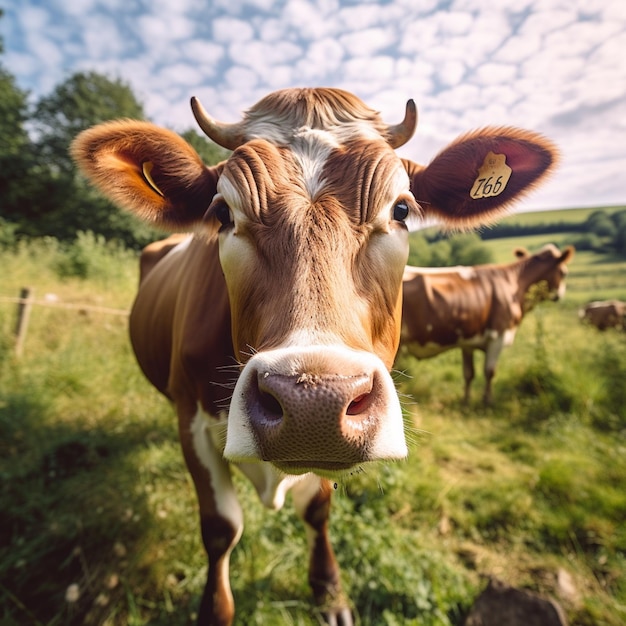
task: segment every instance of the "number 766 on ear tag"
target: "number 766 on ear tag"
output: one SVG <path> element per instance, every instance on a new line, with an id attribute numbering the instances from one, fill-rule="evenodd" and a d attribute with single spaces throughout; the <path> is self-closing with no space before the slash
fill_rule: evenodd
<path id="1" fill-rule="evenodd" d="M 477 199 L 497 196 L 504 191 L 512 173 L 512 169 L 506 164 L 506 155 L 488 152 L 475 180 L 470 193 L 471 198 Z"/>

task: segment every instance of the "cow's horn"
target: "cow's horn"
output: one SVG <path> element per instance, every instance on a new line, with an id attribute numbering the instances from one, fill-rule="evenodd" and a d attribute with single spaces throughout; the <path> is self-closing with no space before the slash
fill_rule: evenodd
<path id="1" fill-rule="evenodd" d="M 218 122 L 210 116 L 196 97 L 191 97 L 191 107 L 195 118 L 201 128 L 208 137 L 220 146 L 230 150 L 234 150 L 245 142 L 245 137 L 242 123 L 235 123 L 231 124 Z"/>
<path id="2" fill-rule="evenodd" d="M 395 149 L 405 144 L 413 135 L 415 131 L 417 123 L 417 111 L 415 103 L 413 99 L 408 99 L 406 106 L 406 110 L 404 119 L 400 124 L 394 125 L 390 125 L 388 128 L 388 143 Z"/>

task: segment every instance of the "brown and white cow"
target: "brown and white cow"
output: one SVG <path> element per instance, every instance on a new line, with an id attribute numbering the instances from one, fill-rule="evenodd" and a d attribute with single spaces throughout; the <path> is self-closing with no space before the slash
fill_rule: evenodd
<path id="1" fill-rule="evenodd" d="M 243 530 L 243 517 L 231 481 L 231 465 L 237 466 L 252 482 L 265 506 L 280 508 L 289 489 L 306 527 L 310 546 L 309 580 L 316 600 L 330 624 L 353 624 L 349 603 L 341 590 L 338 570 L 327 532 L 332 478 L 365 462 L 406 456 L 401 406 L 390 373 L 400 336 L 402 277 L 408 254 L 407 219 L 436 217 L 450 224 L 472 225 L 492 218 L 539 180 L 554 165 L 556 153 L 551 143 L 539 135 L 513 128 L 486 128 L 458 138 L 425 167 L 399 158 L 393 151 L 412 136 L 417 121 L 414 101 L 407 102 L 405 121 L 390 126 L 356 97 L 339 89 L 285 89 L 263 98 L 237 124 L 219 124 L 192 98 L 192 108 L 199 124 L 210 138 L 233 152 L 226 162 L 208 168 L 180 136 L 148 123 L 127 120 L 102 124 L 81 133 L 73 145 L 73 156 L 86 175 L 111 199 L 152 223 L 170 230 L 193 230 L 194 234 L 169 251 L 161 249 L 147 266 L 130 317 L 131 340 L 139 363 L 151 383 L 171 400 L 177 412 L 182 450 L 197 490 L 202 534 L 210 567 L 199 613 L 199 623 L 225 625 L 233 621 L 234 605 L 229 582 L 229 556 Z M 495 155 L 505 169 L 490 170 Z"/>
<path id="2" fill-rule="evenodd" d="M 590 323 L 601 331 L 611 328 L 622 329 L 626 328 L 626 303 L 618 300 L 608 300 L 606 301 L 595 301 L 587 303 L 579 312 L 579 316 L 582 321 Z"/>
<path id="3" fill-rule="evenodd" d="M 513 343 L 515 334 L 525 314 L 538 303 L 546 299 L 557 300 L 564 295 L 567 264 L 573 258 L 574 248 L 570 246 L 561 251 L 550 243 L 532 256 L 521 248 L 514 251 L 519 260 L 511 264 L 498 265 L 492 264 L 467 267 L 422 268 L 407 266 L 403 281 L 403 313 L 401 342 L 404 350 L 419 359 L 430 358 L 455 347 L 462 350 L 465 385 L 464 402 L 469 404 L 471 383 L 474 377 L 474 350 L 485 352 L 484 373 L 485 379 L 484 404 L 490 404 L 492 399 L 491 385 L 498 359 L 503 348 Z"/>
<path id="4" fill-rule="evenodd" d="M 140 285 L 144 282 L 148 274 L 162 258 L 179 244 L 190 237 L 190 233 L 175 233 L 164 239 L 153 242 L 144 247 L 141 253 L 139 264 L 139 281 Z"/>

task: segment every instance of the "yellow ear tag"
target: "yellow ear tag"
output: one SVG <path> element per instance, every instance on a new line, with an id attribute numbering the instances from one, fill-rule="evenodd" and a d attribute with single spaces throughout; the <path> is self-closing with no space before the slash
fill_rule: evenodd
<path id="1" fill-rule="evenodd" d="M 158 187 L 151 176 L 151 172 L 153 168 L 153 163 L 149 161 L 142 163 L 142 169 L 144 178 L 153 189 L 156 192 L 161 196 L 164 197 L 164 195 Z"/>
<path id="2" fill-rule="evenodd" d="M 497 196 L 504 191 L 512 173 L 512 169 L 506 164 L 506 155 L 502 154 L 496 154 L 490 151 L 487 155 L 479 171 L 470 193 L 471 198 L 477 199 Z"/>

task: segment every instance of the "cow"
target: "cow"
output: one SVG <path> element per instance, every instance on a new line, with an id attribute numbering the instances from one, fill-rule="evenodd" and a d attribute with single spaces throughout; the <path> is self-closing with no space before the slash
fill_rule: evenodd
<path id="1" fill-rule="evenodd" d="M 553 244 L 549 244 L 531 256 L 523 247 L 514 250 L 518 260 L 510 264 L 489 264 L 466 267 L 423 268 L 407 266 L 403 277 L 403 306 L 401 340 L 402 348 L 401 353 L 408 353 L 419 359 L 430 358 L 453 348 L 461 348 L 465 386 L 463 404 L 469 404 L 471 383 L 474 377 L 474 350 L 482 350 L 485 354 L 484 368 L 485 384 L 483 403 L 488 406 L 492 401 L 492 383 L 498 359 L 504 346 L 512 345 L 517 330 L 524 316 L 537 304 L 546 299 L 557 300 L 564 296 L 567 265 L 575 255 L 573 245 L 561 251 Z"/>
<path id="2" fill-rule="evenodd" d="M 148 274 L 163 257 L 180 243 L 189 237 L 190 233 L 175 233 L 164 239 L 156 241 L 149 244 L 142 249 L 139 261 L 139 285 L 143 284 Z"/>
<path id="3" fill-rule="evenodd" d="M 609 328 L 622 329 L 626 328 L 626 303 L 618 300 L 608 300 L 606 301 L 592 301 L 579 310 L 579 318 L 583 321 L 591 324 L 600 330 L 603 331 Z"/>
<path id="4" fill-rule="evenodd" d="M 198 623 L 222 626 L 232 624 L 235 609 L 229 581 L 229 557 L 243 530 L 243 515 L 231 481 L 232 465 L 250 479 L 265 506 L 278 510 L 290 491 L 307 533 L 310 553 L 308 577 L 316 605 L 329 624 L 350 625 L 354 622 L 328 535 L 329 513 L 333 482 L 368 461 L 403 458 L 407 455 L 402 410 L 390 372 L 399 345 L 403 270 L 408 257 L 408 220 L 434 218 L 453 226 L 470 226 L 492 220 L 547 175 L 557 161 L 557 149 L 540 134 L 510 127 L 486 128 L 458 137 L 426 166 L 401 158 L 394 152 L 412 136 L 417 122 L 416 104 L 409 100 L 401 123 L 386 125 L 379 114 L 349 92 L 331 88 L 291 88 L 271 93 L 248 110 L 240 122 L 220 123 L 194 97 L 190 102 L 197 122 L 210 139 L 232 152 L 226 161 L 207 167 L 180 135 L 144 121 L 110 121 L 83 131 L 73 142 L 72 154 L 81 171 L 110 199 L 154 225 L 173 232 L 192 231 L 192 235 L 156 254 L 157 262 L 148 263 L 130 314 L 130 337 L 136 357 L 148 380 L 171 401 L 177 414 L 182 452 L 197 491 L 201 532 L 208 559 L 207 579 L 199 610 Z"/>

